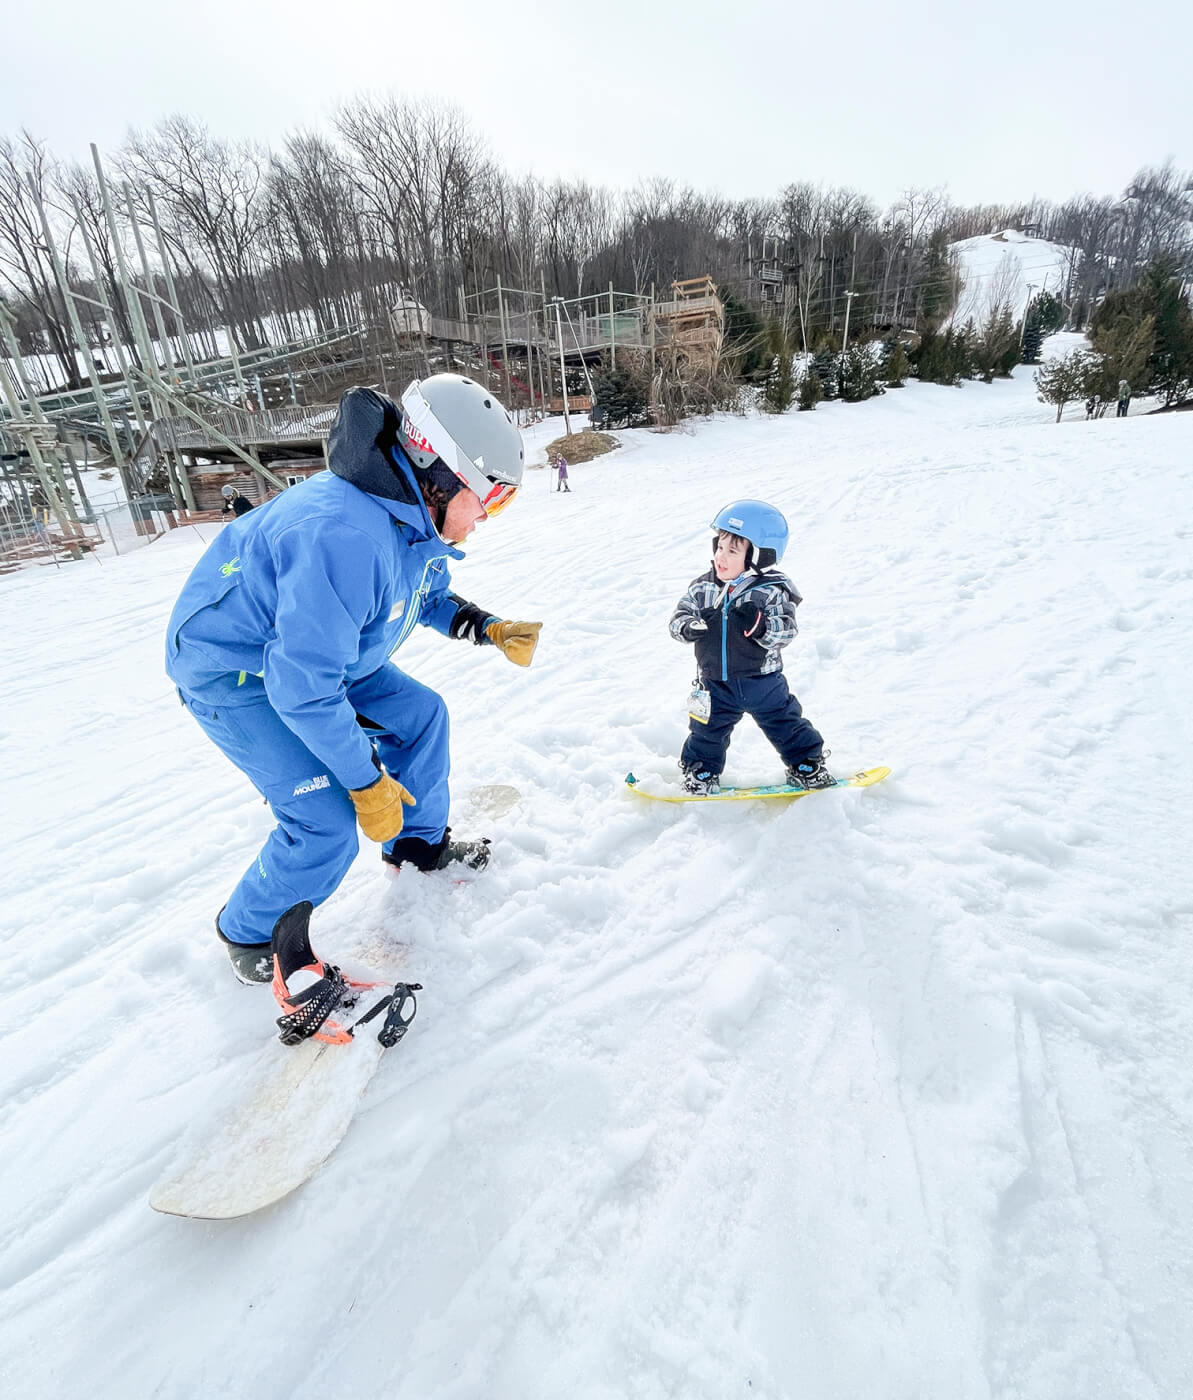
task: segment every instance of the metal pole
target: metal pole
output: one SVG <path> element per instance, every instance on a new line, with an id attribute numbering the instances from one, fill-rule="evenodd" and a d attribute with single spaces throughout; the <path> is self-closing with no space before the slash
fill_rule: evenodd
<path id="1" fill-rule="evenodd" d="M 88 257 L 99 302 L 106 314 L 119 369 L 136 417 L 139 431 L 143 434 L 148 434 L 149 426 L 143 415 L 138 393 L 129 375 L 129 362 L 124 345 L 119 335 L 115 314 L 109 301 L 99 267 L 98 260 L 78 204 L 72 196 L 71 203 Z M 135 450 L 135 442 L 131 442 L 131 429 L 124 414 L 125 425 L 130 435 L 130 447 Z M 130 468 L 130 482 L 132 477 Z"/>
<path id="2" fill-rule="evenodd" d="M 499 319 L 499 326 L 501 338 L 503 363 L 503 371 L 505 386 L 505 407 L 509 409 L 511 394 L 511 388 L 509 368 L 509 352 L 503 290 L 500 276 L 497 280 L 497 288 Z"/>
<path id="3" fill-rule="evenodd" d="M 614 293 L 612 279 L 609 284 L 609 315 L 610 337 L 610 370 L 616 370 L 616 342 L 614 312 Z"/>
<path id="4" fill-rule="evenodd" d="M 66 273 L 50 229 L 42 201 L 32 181 L 30 181 L 43 232 L 59 286 L 68 314 L 77 345 L 81 355 L 94 400 L 104 426 L 111 454 L 119 474 L 131 507 L 131 489 L 129 469 L 119 443 L 119 438 L 94 368 L 73 295 L 68 285 Z"/>
<path id="5" fill-rule="evenodd" d="M 846 309 L 843 336 L 842 362 L 843 362 L 848 343 L 848 336 L 849 322 L 852 300 L 858 294 L 853 291 L 847 291 L 843 294 L 846 299 Z"/>
<path id="6" fill-rule="evenodd" d="M 656 321 L 655 284 L 652 280 L 651 284 L 648 317 L 649 315 L 649 337 L 651 376 L 652 384 L 656 369 Z"/>
<path id="7" fill-rule="evenodd" d="M 563 353 L 563 342 L 560 309 L 560 298 L 554 297 L 554 302 L 556 318 L 563 406 L 565 422 L 565 434 L 570 437 L 571 433 L 569 404 Z"/>
<path id="8" fill-rule="evenodd" d="M 1032 299 L 1031 295 L 1035 288 L 1036 284 L 1027 283 L 1027 287 L 1028 297 L 1026 302 L 1021 320 L 1021 328 L 1019 340 L 1019 347 L 1021 352 L 1023 347 L 1027 314 L 1031 304 Z"/>
<path id="9" fill-rule="evenodd" d="M 134 294 L 131 276 L 115 219 L 110 194 L 97 147 L 93 142 L 90 146 L 109 233 L 115 255 L 121 290 L 126 302 L 134 335 L 144 368 L 142 377 L 146 379 L 151 417 L 160 416 L 155 400 L 154 387 L 159 381 L 156 359 L 152 351 L 149 335 L 138 296 Z M 146 430 L 152 437 L 152 426 Z"/>
<path id="10" fill-rule="evenodd" d="M 25 439 L 27 450 L 47 501 L 65 537 L 69 538 L 74 535 L 74 527 L 66 515 L 56 487 L 42 457 L 37 439 L 38 428 L 44 429 L 46 425 L 34 423 L 23 424 L 19 419 L 19 401 L 14 383 L 6 366 L 0 362 L 0 390 L 9 408 L 14 436 L 18 433 Z M 81 558 L 82 552 L 77 543 L 67 546 L 75 559 Z"/>
<path id="11" fill-rule="evenodd" d="M 258 460 L 251 456 L 229 438 L 221 433 L 186 403 L 181 395 L 159 386 L 159 391 L 168 399 L 185 415 L 190 418 L 209 433 L 213 439 L 221 444 L 243 461 L 252 472 L 259 472 L 280 490 L 286 490 L 286 483 L 281 480 L 268 468 Z M 133 371 L 141 377 L 140 371 Z"/>
<path id="12" fill-rule="evenodd" d="M 139 353 L 142 357 L 145 370 L 153 381 L 157 379 L 157 364 L 152 348 L 139 297 L 133 294 L 132 280 L 115 219 L 107 182 L 96 144 L 90 145 L 106 220 L 115 255 L 121 286 L 128 308 L 133 331 Z"/>
<path id="13" fill-rule="evenodd" d="M 126 181 L 124 188 L 129 217 L 150 299 L 152 313 L 169 381 L 172 387 L 180 384 L 158 299 L 153 292 L 153 279 L 135 208 L 132 187 Z M 183 507 L 189 511 L 195 510 L 195 503 L 186 471 L 171 437 L 171 447 L 165 452 L 167 469 L 175 495 L 181 495 Z"/>
<path id="14" fill-rule="evenodd" d="M 157 242 L 158 251 L 164 271 L 170 303 L 176 319 L 176 325 L 183 355 L 192 387 L 196 387 L 198 382 L 193 361 L 189 338 L 183 319 L 180 303 L 175 285 L 167 247 L 162 232 L 152 189 L 146 185 L 145 191 Z"/>

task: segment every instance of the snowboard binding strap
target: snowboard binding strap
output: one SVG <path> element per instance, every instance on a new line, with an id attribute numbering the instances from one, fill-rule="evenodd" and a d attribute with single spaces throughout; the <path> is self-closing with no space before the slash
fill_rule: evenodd
<path id="1" fill-rule="evenodd" d="M 369 1023 L 383 1011 L 387 1012 L 377 1038 L 386 1049 L 403 1038 L 418 1009 L 415 993 L 423 988 L 418 983 L 397 983 L 364 1014 L 349 1024 L 333 1016 L 356 1007 L 363 993 L 386 984 L 352 981 L 337 968 L 320 960 L 311 950 L 308 931 L 312 905 L 305 901 L 285 912 L 273 929 L 274 994 L 284 1014 L 277 1019 L 281 1042 L 292 1046 L 312 1037 L 330 1045 L 345 1045 L 353 1039 L 356 1027 Z M 290 992 L 288 979 L 299 971 L 314 974 L 317 979 L 300 991 Z"/>
<path id="2" fill-rule="evenodd" d="M 323 976 L 304 990 L 286 997 L 282 1005 L 287 1008 L 286 1014 L 277 1019 L 282 1044 L 295 1045 L 312 1036 L 331 1044 L 345 1044 L 351 1039 L 352 1029 L 329 1019 L 334 1012 L 356 1005 L 357 994 L 337 967 L 322 964 Z"/>
<path id="3" fill-rule="evenodd" d="M 422 990 L 422 984 L 398 982 L 392 990 L 353 1024 L 351 1031 L 375 1018 L 382 1010 L 386 1010 L 386 1017 L 376 1037 L 383 1047 L 390 1048 L 404 1037 L 417 1011 L 416 991 Z"/>

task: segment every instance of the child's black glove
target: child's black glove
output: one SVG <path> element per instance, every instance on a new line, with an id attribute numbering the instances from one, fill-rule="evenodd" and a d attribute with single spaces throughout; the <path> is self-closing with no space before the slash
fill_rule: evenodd
<path id="1" fill-rule="evenodd" d="M 748 601 L 739 601 L 730 608 L 730 616 L 734 629 L 747 638 L 765 646 L 764 635 L 766 628 L 765 613 L 755 604 Z"/>
<path id="2" fill-rule="evenodd" d="M 708 624 L 701 615 L 687 619 L 682 623 L 679 630 L 682 640 L 689 643 L 695 642 L 697 638 L 708 630 Z"/>

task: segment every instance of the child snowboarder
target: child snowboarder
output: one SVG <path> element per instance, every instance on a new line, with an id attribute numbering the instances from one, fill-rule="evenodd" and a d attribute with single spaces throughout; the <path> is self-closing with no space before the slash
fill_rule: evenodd
<path id="1" fill-rule="evenodd" d="M 784 677 L 780 652 L 796 635 L 796 607 L 802 600 L 792 581 L 776 569 L 788 541 L 788 523 L 776 508 L 758 500 L 739 500 L 722 509 L 712 521 L 714 554 L 712 568 L 691 583 L 670 620 L 670 632 L 677 640 L 695 644 L 700 684 L 710 698 L 707 720 L 694 713 L 680 759 L 684 791 L 698 795 L 716 794 L 732 731 L 744 713 L 751 715 L 783 759 L 788 784 L 812 790 L 836 784 L 825 765 L 822 737 L 804 716 Z"/>
<path id="2" fill-rule="evenodd" d="M 570 494 L 570 486 L 568 483 L 568 465 L 565 457 L 561 454 L 556 458 L 555 465 L 558 476 L 556 492 L 562 491 Z"/>

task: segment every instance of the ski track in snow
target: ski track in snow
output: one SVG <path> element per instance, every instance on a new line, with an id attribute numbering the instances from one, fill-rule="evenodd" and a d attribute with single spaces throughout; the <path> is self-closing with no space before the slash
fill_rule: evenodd
<path id="1" fill-rule="evenodd" d="M 198 1223 L 153 1215 L 145 1200 L 189 1120 L 241 1077 L 273 1030 L 269 991 L 234 984 L 210 921 L 271 825 L 267 810 L 180 709 L 160 668 L 164 619 L 203 542 L 185 530 L 133 555 L 0 578 L 6 996 L 0 1004 L 0 1378 L 5 1396 L 320 1397 L 336 1392 L 441 1400 L 757 1397 L 761 1400 L 1172 1400 L 1193 1393 L 1193 1355 L 1182 1322 L 1193 1287 L 1191 1129 L 1190 796 L 1193 414 L 1053 426 L 1022 368 L 1013 383 L 895 390 L 876 402 L 771 418 L 721 418 L 668 435 L 626 432 L 612 457 L 572 468 L 571 497 L 534 469 L 517 507 L 479 531 L 453 585 L 498 612 L 546 624 L 532 671 L 421 631 L 399 653 L 402 666 L 446 695 L 453 718 L 455 826 L 495 836 L 491 870 L 459 883 L 383 872 L 368 849 L 312 927 L 318 951 L 426 984 L 412 1034 L 385 1059 L 343 1144 L 309 1184 L 274 1208 L 240 1222 Z M 786 567 L 806 598 L 785 669 L 840 772 L 887 762 L 894 774 L 878 787 L 783 804 L 645 805 L 622 790 L 625 771 L 673 776 L 693 662 L 665 631 L 671 607 L 706 559 L 712 513 L 740 494 L 772 499 L 793 522 Z M 729 751 L 731 782 L 774 781 L 778 759 L 746 720 Z M 521 799 L 494 817 L 479 789 L 512 785 Z M 557 423 L 529 434 L 538 461 Z"/>

